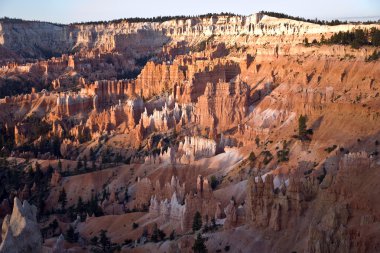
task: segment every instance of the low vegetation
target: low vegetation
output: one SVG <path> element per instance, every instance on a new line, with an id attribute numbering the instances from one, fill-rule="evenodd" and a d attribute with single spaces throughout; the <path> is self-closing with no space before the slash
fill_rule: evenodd
<path id="1" fill-rule="evenodd" d="M 70 24 L 72 25 L 101 25 L 113 23 L 118 23 L 127 22 L 131 23 L 148 22 L 163 22 L 171 20 L 184 20 L 192 18 L 210 18 L 213 16 L 239 16 L 236 14 L 226 12 L 222 12 L 220 13 L 209 13 L 201 15 L 197 15 L 193 16 L 187 15 L 165 16 L 160 16 L 148 18 L 139 17 L 129 18 L 125 18 L 108 21 L 98 21 L 75 23 Z"/>
<path id="2" fill-rule="evenodd" d="M 374 22 L 375 21 L 357 22 L 352 22 L 337 20 L 325 21 L 327 20 L 318 20 L 317 18 L 313 19 L 307 19 L 297 16 L 297 17 L 289 15 L 282 13 L 267 11 L 260 11 L 261 14 L 264 14 L 272 17 L 288 19 L 299 21 L 312 23 L 322 25 L 327 25 L 332 26 L 344 24 L 353 23 L 377 23 L 380 21 Z"/>
<path id="3" fill-rule="evenodd" d="M 277 156 L 279 164 L 280 162 L 284 162 L 289 161 L 289 153 L 290 151 L 288 147 L 289 143 L 285 140 L 283 143 L 283 145 L 282 149 L 277 151 Z"/>
<path id="4" fill-rule="evenodd" d="M 315 45 L 324 45 L 322 44 L 331 45 L 337 44 L 340 45 L 349 45 L 353 48 L 357 49 L 363 46 L 369 46 L 380 47 L 380 30 L 374 27 L 369 30 L 367 29 L 356 29 L 351 31 L 343 32 L 339 32 L 334 34 L 329 38 L 327 39 L 322 35 L 320 42 L 315 39 L 310 43 L 307 38 L 304 39 L 304 43 L 306 46 Z M 373 57 L 375 57 L 378 55 L 376 51 Z"/>
<path id="5" fill-rule="evenodd" d="M 333 151 L 337 148 L 337 145 L 334 144 L 333 146 L 329 147 L 328 147 L 324 150 L 328 153 L 331 153 Z"/>
<path id="6" fill-rule="evenodd" d="M 371 55 L 366 58 L 366 60 L 367 62 L 376 61 L 380 59 L 380 51 L 379 53 L 376 49 Z"/>
<path id="7" fill-rule="evenodd" d="M 206 253 L 208 252 L 205 244 L 205 240 L 202 236 L 201 233 L 198 233 L 196 240 L 195 239 L 194 244 L 192 248 L 194 253 Z"/>

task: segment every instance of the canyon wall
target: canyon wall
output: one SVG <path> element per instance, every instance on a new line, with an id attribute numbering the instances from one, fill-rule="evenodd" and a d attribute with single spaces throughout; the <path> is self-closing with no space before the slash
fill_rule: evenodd
<path id="1" fill-rule="evenodd" d="M 268 40 L 264 37 L 273 36 L 281 38 L 275 42 L 280 44 L 292 42 L 301 43 L 305 35 L 319 38 L 321 33 L 329 34 L 341 31 L 346 31 L 361 27 L 365 29 L 366 25 L 351 25 L 325 26 L 286 19 L 279 19 L 260 14 L 255 14 L 247 16 L 226 16 L 220 15 L 209 18 L 196 18 L 172 20 L 161 22 L 147 22 L 133 23 L 125 21 L 100 24 L 83 24 L 61 25 L 47 23 L 43 22 L 23 21 L 12 22 L 3 20 L 0 24 L 0 45 L 6 49 L 26 57 L 38 57 L 72 52 L 81 49 L 98 49 L 102 52 L 110 52 L 114 50 L 121 52 L 129 51 L 137 55 L 146 55 L 155 51 L 171 40 L 179 41 L 185 39 L 191 43 L 213 35 L 229 36 L 246 35 L 261 36 L 256 44 L 265 44 Z"/>

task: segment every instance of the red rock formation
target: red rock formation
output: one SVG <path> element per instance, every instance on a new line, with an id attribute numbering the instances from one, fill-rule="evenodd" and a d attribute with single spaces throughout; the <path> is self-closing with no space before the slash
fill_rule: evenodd
<path id="1" fill-rule="evenodd" d="M 195 121 L 204 127 L 208 127 L 211 129 L 216 129 L 220 132 L 224 131 L 233 126 L 235 126 L 242 122 L 246 115 L 248 110 L 248 88 L 246 84 L 242 82 L 238 78 L 234 81 L 228 82 L 220 82 L 215 85 L 208 83 L 203 95 L 198 98 L 198 103 L 196 104 L 194 113 L 196 118 Z"/>

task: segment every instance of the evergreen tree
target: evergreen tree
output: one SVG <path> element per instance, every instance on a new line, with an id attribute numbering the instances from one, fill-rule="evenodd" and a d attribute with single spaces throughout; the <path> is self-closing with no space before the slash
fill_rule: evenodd
<path id="1" fill-rule="evenodd" d="M 321 44 L 323 44 L 327 41 L 326 40 L 324 35 L 321 36 L 321 42 L 320 40 Z"/>
<path id="2" fill-rule="evenodd" d="M 73 243 L 77 242 L 78 240 L 79 234 L 75 232 L 74 228 L 70 225 L 69 229 L 67 230 L 65 238 L 68 242 Z"/>
<path id="3" fill-rule="evenodd" d="M 170 240 L 174 240 L 175 238 L 175 230 L 171 230 L 173 231 L 171 232 L 169 238 Z"/>
<path id="4" fill-rule="evenodd" d="M 158 232 L 158 236 L 161 241 L 163 241 L 165 239 L 166 235 L 163 231 L 159 229 Z"/>
<path id="5" fill-rule="evenodd" d="M 58 166 L 57 164 L 59 172 L 62 172 L 62 163 L 60 159 L 58 161 Z"/>
<path id="6" fill-rule="evenodd" d="M 254 162 L 256 160 L 256 156 L 254 152 L 252 151 L 249 156 L 249 160 L 250 162 Z"/>
<path id="7" fill-rule="evenodd" d="M 256 135 L 255 141 L 257 148 L 260 147 L 260 138 L 257 136 Z"/>
<path id="8" fill-rule="evenodd" d="M 91 146 L 90 151 L 90 160 L 93 161 L 95 160 L 95 154 L 93 149 Z"/>
<path id="9" fill-rule="evenodd" d="M 40 164 L 37 161 L 35 164 L 34 183 L 35 181 L 36 185 L 40 185 L 39 184 L 41 181 L 43 177 L 43 172 L 42 172 Z"/>
<path id="10" fill-rule="evenodd" d="M 49 163 L 47 170 L 47 175 L 49 176 L 53 173 L 54 169 Z"/>
<path id="11" fill-rule="evenodd" d="M 207 249 L 205 245 L 205 240 L 200 233 L 197 236 L 197 237 L 192 248 L 194 252 L 195 253 L 207 253 Z"/>
<path id="12" fill-rule="evenodd" d="M 96 236 L 95 236 L 90 239 L 91 245 L 97 245 L 98 243 L 99 238 Z"/>
<path id="13" fill-rule="evenodd" d="M 374 46 L 379 47 L 380 45 L 380 30 L 376 28 L 372 27 L 370 32 L 371 38 L 371 44 Z"/>
<path id="14" fill-rule="evenodd" d="M 107 237 L 107 231 L 105 230 L 101 230 L 100 233 L 100 237 L 99 241 L 102 248 L 103 252 L 108 252 L 111 247 L 111 243 L 110 238 Z"/>
<path id="15" fill-rule="evenodd" d="M 202 227 L 202 219 L 201 215 L 199 211 L 197 211 L 194 216 L 192 228 L 193 230 L 193 232 L 195 232 L 201 229 Z"/>
<path id="16" fill-rule="evenodd" d="M 157 223 L 154 223 L 153 232 L 152 230 L 151 240 L 154 242 L 158 242 L 158 236 L 159 238 L 158 232 L 158 228 Z"/>
<path id="17" fill-rule="evenodd" d="M 77 172 L 78 173 L 80 169 L 81 169 L 83 165 L 82 166 L 82 162 L 81 157 L 77 162 L 76 170 Z"/>
<path id="18" fill-rule="evenodd" d="M 64 188 L 63 188 L 60 193 L 58 201 L 58 203 L 61 203 L 61 209 L 64 210 L 65 210 L 65 207 L 67 203 L 67 196 Z"/>
<path id="19" fill-rule="evenodd" d="M 87 156 L 84 156 L 83 160 L 84 170 L 87 170 Z"/>
<path id="20" fill-rule="evenodd" d="M 307 117 L 302 115 L 300 115 L 298 122 L 298 128 L 299 136 L 302 140 L 303 139 L 306 137 L 307 131 L 306 127 Z"/>
<path id="21" fill-rule="evenodd" d="M 218 179 L 213 175 L 212 177 L 211 175 L 210 182 L 211 182 L 210 185 L 213 191 L 214 190 L 215 190 L 219 183 Z"/>
<path id="22" fill-rule="evenodd" d="M 81 214 L 85 211 L 85 207 L 81 196 L 79 196 L 76 207 L 77 212 L 80 214 Z"/>
<path id="23" fill-rule="evenodd" d="M 128 187 L 126 187 L 125 192 L 124 198 L 125 202 L 128 202 L 129 200 Z"/>

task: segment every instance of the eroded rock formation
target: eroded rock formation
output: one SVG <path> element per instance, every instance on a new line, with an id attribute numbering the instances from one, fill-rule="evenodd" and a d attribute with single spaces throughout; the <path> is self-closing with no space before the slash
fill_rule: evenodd
<path id="1" fill-rule="evenodd" d="M 12 215 L 7 215 L 4 219 L 2 227 L 2 242 L 0 246 L 0 252 L 9 253 L 16 252 L 14 253 L 25 252 L 42 252 L 42 239 L 36 217 L 37 213 L 37 208 L 26 201 L 22 203 L 18 198 L 14 198 L 14 205 Z"/>

